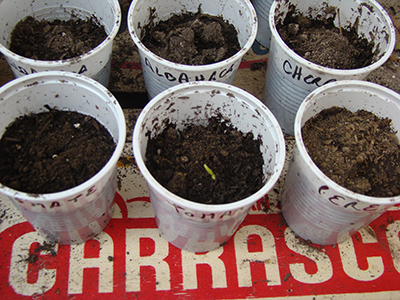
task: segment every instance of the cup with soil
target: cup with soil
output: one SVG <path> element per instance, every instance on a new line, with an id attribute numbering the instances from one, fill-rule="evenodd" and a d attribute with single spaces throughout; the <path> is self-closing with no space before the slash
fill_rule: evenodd
<path id="1" fill-rule="evenodd" d="M 312 92 L 301 105 L 296 116 L 295 125 L 295 148 L 288 170 L 281 201 L 282 214 L 290 228 L 302 238 L 317 244 L 329 245 L 343 242 L 359 230 L 370 223 L 392 206 L 400 203 L 400 148 L 398 139 L 400 135 L 400 95 L 391 90 L 376 84 L 357 80 L 346 80 L 325 85 Z"/>
<path id="2" fill-rule="evenodd" d="M 83 0 L 60 1 L 55 0 L 47 1 L 41 0 L 37 1 L 25 0 L 16 1 L 4 0 L 0 2 L 0 52 L 3 53 L 12 70 L 15 77 L 20 77 L 25 75 L 42 71 L 61 70 L 85 75 L 107 86 L 109 82 L 111 66 L 111 57 L 113 41 L 119 29 L 121 20 L 121 12 L 118 0 Z"/>
<path id="3" fill-rule="evenodd" d="M 69 72 L 55 71 L 48 71 L 17 78 L 0 88 L 0 137 L 0 191 L 1 201 L 12 201 L 32 226 L 50 242 L 66 244 L 85 242 L 101 232 L 110 221 L 117 183 L 117 162 L 120 156 L 125 142 L 126 128 L 123 112 L 114 96 L 101 84 L 85 76 Z"/>
<path id="4" fill-rule="evenodd" d="M 225 83 L 204 81 L 187 83 L 172 87 L 153 98 L 142 111 L 135 125 L 133 136 L 133 151 L 138 167 L 148 184 L 151 202 L 156 215 L 156 220 L 159 230 L 165 239 L 178 248 L 193 252 L 203 252 L 215 249 L 225 244 L 240 225 L 255 202 L 263 197 L 272 189 L 279 177 L 283 168 L 285 157 L 285 144 L 282 132 L 272 113 L 254 96 L 236 87 Z"/>
<path id="5" fill-rule="evenodd" d="M 150 99 L 169 87 L 179 84 L 192 81 L 217 81 L 232 84 L 242 58 L 251 47 L 255 39 L 257 31 L 257 19 L 255 11 L 249 0 L 234 0 L 212 1 L 188 0 L 183 1 L 167 0 L 163 1 L 153 0 L 133 0 L 128 12 L 128 26 L 131 37 L 138 48 L 144 76 L 146 88 Z"/>
<path id="6" fill-rule="evenodd" d="M 381 66 L 389 57 L 394 49 L 395 41 L 395 30 L 390 18 L 383 8 L 375 1 L 371 0 L 366 1 L 350 0 L 346 1 L 332 0 L 323 2 L 312 0 L 305 1 L 301 0 L 279 1 L 273 2 L 269 17 L 269 22 L 272 36 L 266 78 L 263 101 L 276 117 L 285 133 L 294 135 L 294 121 L 298 107 L 311 91 L 327 83 L 342 80 L 363 80 L 374 70 Z"/>

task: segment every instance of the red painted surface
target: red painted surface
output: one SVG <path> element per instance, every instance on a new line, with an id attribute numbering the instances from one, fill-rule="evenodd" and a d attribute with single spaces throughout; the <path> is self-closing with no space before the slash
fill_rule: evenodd
<path id="1" fill-rule="evenodd" d="M 167 243 L 158 233 L 153 217 L 129 218 L 128 206 L 135 202 L 140 205 L 150 201 L 146 196 L 125 201 L 117 194 L 116 202 L 121 211 L 122 218 L 114 218 L 99 239 L 86 242 L 84 246 L 59 245 L 54 253 L 36 251 L 42 245 L 29 238 L 32 228 L 27 222 L 16 224 L 0 233 L 1 250 L 0 287 L 4 299 L 23 299 L 27 298 L 44 299 L 89 299 L 228 299 L 349 294 L 393 292 L 393 299 L 400 299 L 400 279 L 400 210 L 389 211 L 373 222 L 367 230 L 354 236 L 346 245 L 322 246 L 308 244 L 292 234 L 279 213 L 267 214 L 262 210 L 269 206 L 267 198 L 258 202 L 234 236 L 224 247 L 206 254 L 194 254 L 182 251 Z M 41 279 L 46 278 L 43 292 L 27 296 L 21 295 L 21 291 L 28 293 Z M 83 256 L 78 260 L 71 260 L 73 249 L 83 247 Z M 9 275 L 19 269 L 20 286 Z M 37 259 L 26 260 L 28 253 Z M 363 296 L 350 295 L 354 300 Z M 80 269 L 77 273 L 70 271 L 76 268 Z M 109 251 L 104 256 L 103 251 Z M 79 292 L 80 281 L 82 288 Z"/>

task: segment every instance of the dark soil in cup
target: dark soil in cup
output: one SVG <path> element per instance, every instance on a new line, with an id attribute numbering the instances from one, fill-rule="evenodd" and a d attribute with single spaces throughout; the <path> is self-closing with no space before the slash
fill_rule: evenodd
<path id="1" fill-rule="evenodd" d="M 94 16 L 90 17 L 85 20 L 80 19 L 63 21 L 57 19 L 53 21 L 43 20 L 37 20 L 30 16 L 18 22 L 11 34 L 10 50 L 15 53 L 25 57 L 40 60 L 45 60 L 50 61 L 67 59 L 79 56 L 93 49 L 101 43 L 107 36 L 103 25 L 100 24 Z"/>
<path id="2" fill-rule="evenodd" d="M 359 194 L 376 197 L 390 197 L 400 195 L 400 144 L 391 126 L 391 120 L 387 118 L 379 118 L 371 112 L 360 110 L 354 113 L 344 108 L 332 107 L 321 112 L 306 122 L 302 129 L 303 140 L 310 156 L 321 171 L 338 184 Z"/>
<path id="3" fill-rule="evenodd" d="M 364 67 L 370 65 L 373 61 L 373 42 L 368 42 L 367 38 L 362 38 L 357 35 L 357 24 L 349 28 L 336 28 L 333 22 L 337 13 L 336 7 L 327 7 L 326 12 L 328 17 L 319 20 L 296 13 L 296 9 L 293 5 L 282 23 L 275 24 L 280 36 L 285 43 L 289 47 L 296 53 L 305 59 L 319 65 L 330 68 L 337 69 L 355 69 Z"/>
<path id="4" fill-rule="evenodd" d="M 196 13 L 188 12 L 175 14 L 168 19 L 154 24 L 155 9 L 151 11 L 150 22 L 143 27 L 141 40 L 144 45 L 155 54 L 170 61 L 182 64 L 191 65 L 202 65 L 215 63 L 231 57 L 241 49 L 237 36 L 236 28 L 222 17 L 203 14 L 200 9 Z"/>
<path id="5" fill-rule="evenodd" d="M 242 133 L 235 128 L 227 121 L 223 121 L 218 117 L 211 117 L 207 126 L 189 125 L 181 131 L 177 130 L 174 124 L 168 123 L 167 127 L 156 137 L 149 139 L 146 154 L 146 165 L 150 172 L 158 182 L 170 191 L 183 198 L 205 204 L 223 204 L 237 201 L 246 198 L 260 189 L 264 182 L 263 168 L 264 162 L 260 149 L 261 139 L 254 137 L 252 133 Z"/>
<path id="6" fill-rule="evenodd" d="M 48 112 L 27 115 L 16 119 L 13 123 L 8 126 L 0 141 L 0 179 L 2 184 L 16 190 L 35 194 L 59 192 L 79 185 L 92 177 L 107 163 L 115 149 L 115 143 L 107 129 L 92 117 L 77 112 L 67 111 L 61 111 L 49 108 Z"/>

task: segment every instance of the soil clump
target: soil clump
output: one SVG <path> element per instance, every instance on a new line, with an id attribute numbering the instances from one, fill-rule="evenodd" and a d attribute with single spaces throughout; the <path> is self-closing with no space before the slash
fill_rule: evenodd
<path id="1" fill-rule="evenodd" d="M 400 144 L 391 126 L 391 120 L 387 118 L 379 118 L 374 114 L 364 110 L 360 110 L 354 113 L 344 108 L 332 107 L 321 112 L 306 122 L 302 129 L 302 134 L 304 143 L 310 156 L 321 171 L 331 179 L 343 187 L 360 194 L 376 197 L 391 197 L 400 195 Z"/>
<path id="2" fill-rule="evenodd" d="M 19 191 L 38 194 L 59 192 L 76 186 L 93 177 L 108 161 L 115 149 L 115 143 L 107 129 L 92 117 L 77 112 L 52 109 L 48 107 L 49 111 L 35 114 L 31 114 L 18 118 L 8 126 L 0 141 L 0 176 L 2 184 Z"/>
<path id="3" fill-rule="evenodd" d="M 173 15 L 168 19 L 154 24 L 154 16 L 155 10 L 151 10 L 150 22 L 143 27 L 141 40 L 148 49 L 157 55 L 172 62 L 189 65 L 202 65 L 215 63 L 231 57 L 241 49 L 237 36 L 236 28 L 221 17 L 201 13 L 200 8 L 197 13 L 188 12 Z"/>
<path id="4" fill-rule="evenodd" d="M 304 16 L 296 12 L 296 8 L 293 5 L 283 21 L 276 24 L 279 34 L 288 47 L 305 59 L 319 65 L 330 68 L 337 69 L 358 69 L 370 65 L 373 61 L 374 56 L 373 51 L 374 44 L 366 39 L 358 36 L 355 25 L 350 28 L 339 28 L 335 26 L 333 22 L 337 13 L 335 7 L 327 7 L 329 17 L 319 20 Z"/>
<path id="5" fill-rule="evenodd" d="M 28 58 L 51 61 L 58 60 L 63 60 L 79 56 L 93 49 L 101 43 L 107 36 L 103 25 L 101 25 L 94 16 L 90 17 L 85 20 L 80 19 L 63 21 L 57 19 L 53 21 L 43 20 L 39 21 L 29 16 L 17 23 L 11 34 L 10 50 L 15 53 Z"/>
<path id="6" fill-rule="evenodd" d="M 166 128 L 156 137 L 149 139 L 146 154 L 146 166 L 158 182 L 170 191 L 183 198 L 193 201 L 206 204 L 223 204 L 237 201 L 246 198 L 260 189 L 264 182 L 263 168 L 264 162 L 260 149 L 261 140 L 258 136 L 256 140 L 252 133 L 242 133 L 230 124 L 228 120 L 221 121 L 221 117 L 211 117 L 207 126 L 193 125 L 188 125 L 181 131 L 177 130 L 174 124 L 168 123 Z"/>

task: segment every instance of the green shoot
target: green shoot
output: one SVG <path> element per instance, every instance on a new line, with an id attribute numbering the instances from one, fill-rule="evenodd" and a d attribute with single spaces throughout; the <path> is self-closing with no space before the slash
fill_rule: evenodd
<path id="1" fill-rule="evenodd" d="M 206 170 L 210 175 L 213 180 L 216 180 L 216 177 L 212 170 L 205 164 L 204 163 L 204 167 Z"/>

